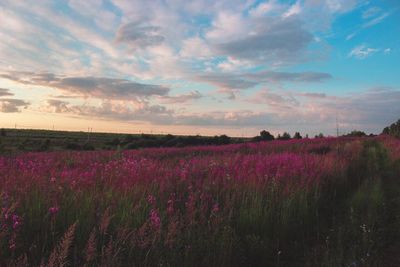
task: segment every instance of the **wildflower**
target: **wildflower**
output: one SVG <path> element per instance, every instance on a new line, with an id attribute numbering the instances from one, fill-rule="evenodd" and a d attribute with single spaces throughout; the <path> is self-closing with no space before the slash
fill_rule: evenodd
<path id="1" fill-rule="evenodd" d="M 3 210 L 4 214 L 5 221 L 6 220 L 8 220 L 10 216 L 8 212 L 8 210 L 7 212 L 4 208 L 4 212 Z"/>
<path id="2" fill-rule="evenodd" d="M 19 216 L 14 214 L 13 216 L 12 214 L 12 224 L 13 222 L 12 226 L 15 231 L 20 225 L 21 223 Z"/>
<path id="3" fill-rule="evenodd" d="M 148 195 L 147 200 L 149 204 L 154 205 L 156 201 L 156 198 L 152 195 Z"/>
<path id="4" fill-rule="evenodd" d="M 59 208 L 55 206 L 56 207 L 50 207 L 49 210 L 48 210 L 51 215 L 54 215 L 58 213 L 59 209 Z"/>
<path id="5" fill-rule="evenodd" d="M 16 244 L 13 242 L 12 241 L 9 245 L 9 249 L 12 250 L 14 250 L 16 248 Z"/>
<path id="6" fill-rule="evenodd" d="M 219 207 L 218 203 L 216 203 L 213 205 L 212 212 L 213 214 L 214 212 L 214 214 L 219 212 Z"/>
<path id="7" fill-rule="evenodd" d="M 152 224 L 154 228 L 159 229 L 161 225 L 161 221 L 158 211 L 154 209 L 153 208 L 150 212 L 150 218 L 151 224 Z"/>
<path id="8" fill-rule="evenodd" d="M 167 212 L 170 216 L 171 215 L 174 213 L 174 201 L 171 199 L 170 198 L 167 202 Z"/>

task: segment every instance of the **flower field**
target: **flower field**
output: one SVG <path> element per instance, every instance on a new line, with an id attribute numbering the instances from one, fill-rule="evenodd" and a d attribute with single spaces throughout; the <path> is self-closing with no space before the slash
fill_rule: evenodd
<path id="1" fill-rule="evenodd" d="M 382 241 L 385 234 L 393 234 L 386 224 L 391 219 L 386 202 L 386 179 L 392 183 L 399 174 L 395 160 L 400 158 L 400 141 L 386 137 L 373 139 L 363 138 L 328 138 L 180 148 L 158 148 L 113 152 L 107 151 L 27 153 L 0 158 L 0 265 L 31 266 L 378 266 L 387 244 Z"/>

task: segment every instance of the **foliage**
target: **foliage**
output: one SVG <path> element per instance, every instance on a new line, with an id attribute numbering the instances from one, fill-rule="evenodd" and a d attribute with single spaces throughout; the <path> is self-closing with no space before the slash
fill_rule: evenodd
<path id="1" fill-rule="evenodd" d="M 353 137 L 362 137 L 366 136 L 365 132 L 357 130 L 354 130 L 349 133 L 344 136 Z"/>
<path id="2" fill-rule="evenodd" d="M 385 134 L 394 136 L 399 138 L 400 136 L 400 118 L 397 122 L 393 123 L 389 126 L 384 128 L 382 133 Z"/>
<path id="3" fill-rule="evenodd" d="M 285 132 L 281 135 L 279 133 L 277 139 L 280 140 L 287 140 L 291 139 L 291 135 L 289 133 Z"/>
<path id="4" fill-rule="evenodd" d="M 302 139 L 302 137 L 300 133 L 298 132 L 297 131 L 293 137 L 295 139 Z"/>

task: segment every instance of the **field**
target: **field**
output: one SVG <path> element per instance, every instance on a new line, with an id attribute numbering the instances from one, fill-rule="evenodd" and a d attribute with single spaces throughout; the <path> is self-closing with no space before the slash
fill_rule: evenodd
<path id="1" fill-rule="evenodd" d="M 30 152 L 0 156 L 0 266 L 250 266 L 399 266 L 400 215 L 400 140 L 386 136 L 370 138 L 325 138 L 177 148 L 151 148 L 121 151 L 74 151 Z"/>
<path id="2" fill-rule="evenodd" d="M 198 145 L 218 145 L 244 142 L 249 140 L 249 138 L 232 138 L 225 135 L 217 136 L 204 136 L 196 135 L 188 136 L 165 134 L 167 135 L 145 134 L 122 134 L 114 133 L 88 132 L 59 131 L 24 129 L 0 129 L 0 154 L 6 154 L 6 155 L 18 153 L 22 151 L 27 152 L 61 151 L 70 150 L 76 151 L 101 150 L 134 149 L 152 147 L 180 147 Z"/>

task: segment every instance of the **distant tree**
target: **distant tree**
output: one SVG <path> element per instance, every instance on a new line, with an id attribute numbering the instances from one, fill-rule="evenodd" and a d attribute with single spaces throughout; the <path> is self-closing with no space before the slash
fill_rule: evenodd
<path id="1" fill-rule="evenodd" d="M 348 134 L 344 136 L 355 137 L 361 137 L 366 136 L 365 132 L 356 130 L 354 130 L 349 133 L 350 134 Z"/>
<path id="2" fill-rule="evenodd" d="M 307 140 L 309 137 L 309 135 L 307 133 L 305 137 Z"/>
<path id="3" fill-rule="evenodd" d="M 316 134 L 314 138 L 324 138 L 324 137 L 323 133 L 319 133 L 317 136 Z"/>
<path id="4" fill-rule="evenodd" d="M 292 137 L 295 139 L 302 139 L 302 137 L 299 132 L 296 132 L 294 136 Z"/>
<path id="5" fill-rule="evenodd" d="M 382 134 L 386 134 L 389 135 L 390 133 L 390 128 L 389 127 L 385 127 L 382 132 Z"/>
<path id="6" fill-rule="evenodd" d="M 0 131 L 0 135 L 4 137 L 6 136 L 6 132 L 4 128 L 3 127 Z"/>
<path id="7" fill-rule="evenodd" d="M 291 139 L 291 135 L 289 133 L 285 132 L 281 135 L 280 136 L 279 134 L 277 139 L 280 140 L 287 140 Z"/>
<path id="8" fill-rule="evenodd" d="M 231 138 L 229 136 L 225 135 L 221 135 L 219 136 L 215 136 L 213 139 L 213 143 L 218 145 L 229 144 L 231 143 Z"/>
<path id="9" fill-rule="evenodd" d="M 385 134 L 393 136 L 398 137 L 400 138 L 400 119 L 395 123 L 393 123 L 389 126 L 384 128 L 382 134 Z"/>
<path id="10" fill-rule="evenodd" d="M 264 130 L 263 129 L 260 133 L 260 139 L 266 141 L 274 140 L 275 139 L 273 135 L 268 131 Z"/>

